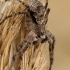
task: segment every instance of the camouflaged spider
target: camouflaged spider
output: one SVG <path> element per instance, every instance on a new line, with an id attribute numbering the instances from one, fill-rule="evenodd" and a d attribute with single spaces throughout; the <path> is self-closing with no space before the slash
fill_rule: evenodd
<path id="1" fill-rule="evenodd" d="M 28 33 L 22 42 L 17 48 L 15 54 L 13 55 L 13 59 L 12 63 L 14 61 L 16 56 L 19 51 L 20 53 L 21 48 L 23 52 L 24 53 L 31 44 L 37 45 L 35 44 L 38 44 L 41 40 L 41 43 L 43 43 L 47 41 L 48 41 L 49 45 L 49 49 L 50 59 L 50 66 L 49 70 L 51 70 L 52 65 L 53 61 L 53 53 L 54 47 L 55 39 L 51 32 L 48 31 L 45 27 L 46 24 L 48 20 L 48 15 L 50 10 L 51 9 L 47 8 L 48 4 L 48 0 L 46 0 L 46 3 L 44 7 L 43 5 L 40 1 L 36 0 L 32 0 L 27 4 L 26 4 L 23 2 L 19 0 L 18 0 L 19 2 L 26 6 L 27 9 L 25 11 L 21 12 L 17 12 L 17 13 L 6 16 L 5 19 L 0 22 L 0 24 L 6 20 L 8 18 L 16 15 L 23 14 L 25 15 L 25 27 L 27 32 L 28 30 Z M 22 47 L 25 46 L 24 48 Z"/>

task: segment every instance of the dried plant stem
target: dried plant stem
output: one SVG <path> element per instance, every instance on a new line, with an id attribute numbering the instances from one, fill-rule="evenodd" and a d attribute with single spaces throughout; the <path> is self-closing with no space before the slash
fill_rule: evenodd
<path id="1" fill-rule="evenodd" d="M 0 70 L 8 70 L 9 67 L 11 63 L 12 59 L 12 57 L 16 48 L 22 41 L 26 35 L 26 31 L 24 25 L 24 15 L 25 14 L 21 15 L 14 16 L 5 20 L 0 26 Z M 47 63 L 47 60 L 44 55 L 44 57 L 41 55 L 43 55 L 44 47 L 46 46 L 45 43 L 43 44 L 40 43 L 40 44 L 36 46 L 32 45 L 31 45 L 23 55 L 21 62 L 18 57 L 19 57 L 18 54 L 14 63 L 13 62 L 12 70 L 17 70 L 17 66 L 20 66 L 21 68 L 21 70 L 44 70 L 44 66 L 45 67 Z M 23 5 L 15 0 L 13 0 L 9 1 L 9 2 L 5 4 L 5 6 L 2 11 L 3 13 L 2 17 L 1 21 L 2 20 L 8 15 L 14 13 L 12 12 L 16 12 L 24 10 L 25 8 Z M 20 65 L 19 63 L 18 61 L 20 61 Z"/>

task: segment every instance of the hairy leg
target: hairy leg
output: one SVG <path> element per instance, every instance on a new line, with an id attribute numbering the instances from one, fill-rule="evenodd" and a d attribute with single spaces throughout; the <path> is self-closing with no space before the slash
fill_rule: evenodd
<path id="1" fill-rule="evenodd" d="M 47 29 L 47 36 L 49 45 L 49 49 L 50 61 L 50 66 L 49 70 L 51 70 L 52 64 L 53 64 L 54 54 L 53 56 L 54 52 L 54 49 L 55 39 L 51 32 L 50 33 Z"/>
<path id="2" fill-rule="evenodd" d="M 9 70 L 11 70 L 13 64 L 15 60 L 16 56 L 18 56 L 18 53 L 21 53 L 20 57 L 22 57 L 22 54 L 24 54 L 28 47 L 35 41 L 36 35 L 35 33 L 31 31 L 31 32 L 28 33 L 28 34 L 22 42 L 17 48 L 13 56 L 11 64 L 9 68 Z"/>
<path id="3" fill-rule="evenodd" d="M 49 70 L 51 70 L 51 69 L 53 62 L 53 58 L 54 60 L 53 56 L 54 50 L 55 39 L 51 32 L 50 33 L 47 29 L 46 31 L 46 35 L 45 39 L 44 39 L 40 42 L 43 43 L 47 41 L 48 41 L 49 45 L 49 53 L 50 61 L 50 65 Z M 44 15 L 44 19 L 43 24 L 46 24 L 48 20 L 48 15 L 50 11 L 50 10 L 51 9 L 47 8 L 48 4 L 48 1 L 46 0 L 45 11 Z"/>
<path id="4" fill-rule="evenodd" d="M 45 25 L 46 24 L 48 20 L 48 17 L 50 10 L 49 8 L 45 10 L 44 21 Z"/>
<path id="5" fill-rule="evenodd" d="M 51 70 L 53 62 L 54 57 L 53 53 L 54 55 L 54 49 L 55 39 L 51 32 L 50 33 L 47 29 L 46 34 L 45 40 L 44 38 L 41 42 L 42 43 L 43 43 L 47 41 L 48 41 L 49 45 L 49 53 L 50 61 L 50 65 L 49 70 Z"/>
<path id="6" fill-rule="evenodd" d="M 48 5 L 48 0 L 46 0 L 45 7 L 44 5 L 45 9 L 46 9 Z"/>
<path id="7" fill-rule="evenodd" d="M 0 25 L 7 19 L 13 16 L 19 15 L 22 14 L 26 14 L 28 12 L 24 11 L 20 11 L 22 12 L 16 12 L 18 13 L 11 14 L 7 16 L 2 20 L 0 21 Z"/>
<path id="8" fill-rule="evenodd" d="M 20 0 L 16 0 L 25 6 L 28 7 L 28 5 L 27 5 L 23 2 Z"/>

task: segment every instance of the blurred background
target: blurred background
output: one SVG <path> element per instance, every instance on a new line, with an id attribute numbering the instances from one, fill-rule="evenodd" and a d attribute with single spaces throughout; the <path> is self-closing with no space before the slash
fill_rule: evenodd
<path id="1" fill-rule="evenodd" d="M 47 6 L 51 9 L 48 19 L 49 19 L 47 25 L 47 29 L 51 32 L 53 32 L 51 33 L 55 36 L 56 40 L 54 52 L 54 61 L 53 65 L 52 70 L 70 70 L 70 0 L 49 0 L 49 6 Z M 0 4 L 0 10 L 2 7 L 1 7 L 3 4 L 1 6 L 1 2 Z M 45 0 L 42 0 L 43 3 Z"/>
<path id="2" fill-rule="evenodd" d="M 70 0 L 49 0 L 49 7 L 51 10 L 49 16 L 49 20 L 47 26 L 48 26 L 47 29 L 49 29 L 54 35 L 56 39 L 55 47 L 54 54 L 54 63 L 52 69 L 53 70 L 70 70 Z"/>

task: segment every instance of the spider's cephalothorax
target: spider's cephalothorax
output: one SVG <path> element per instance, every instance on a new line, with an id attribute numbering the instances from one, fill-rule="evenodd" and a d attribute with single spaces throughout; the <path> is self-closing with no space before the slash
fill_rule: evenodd
<path id="1" fill-rule="evenodd" d="M 33 15 L 36 20 L 37 23 L 40 24 L 45 24 L 44 19 L 46 18 L 47 21 L 47 17 L 49 13 L 50 9 L 48 7 L 47 9 L 48 2 L 46 0 L 46 5 L 44 7 L 43 5 L 40 1 L 36 0 L 32 0 L 32 1 L 28 3 L 30 11 L 33 12 L 31 14 Z"/>
<path id="2" fill-rule="evenodd" d="M 12 66 L 13 61 L 14 61 L 16 56 L 18 52 L 20 52 L 21 49 L 23 53 L 25 52 L 30 45 L 30 44 L 34 44 L 35 45 L 39 43 L 41 40 L 41 43 L 43 43 L 47 41 L 48 41 L 49 45 L 49 49 L 50 59 L 50 65 L 49 70 L 51 70 L 51 68 L 53 61 L 53 53 L 55 40 L 54 36 L 51 34 L 52 33 L 48 31 L 45 27 L 46 24 L 48 20 L 48 16 L 50 9 L 47 8 L 48 2 L 47 0 L 46 1 L 46 3 L 44 7 L 43 5 L 40 1 L 36 0 L 29 0 L 31 1 L 27 4 L 26 4 L 23 2 L 19 0 L 17 0 L 28 8 L 26 10 L 22 12 L 18 12 L 5 17 L 5 19 L 0 22 L 0 24 L 6 20 L 7 18 L 21 14 L 25 14 L 25 27 L 28 34 L 26 36 L 22 42 L 17 48 L 15 54 L 13 56 L 13 60 L 11 64 Z M 11 65 L 9 69 L 10 70 L 11 70 Z"/>

